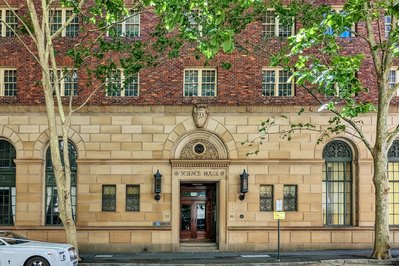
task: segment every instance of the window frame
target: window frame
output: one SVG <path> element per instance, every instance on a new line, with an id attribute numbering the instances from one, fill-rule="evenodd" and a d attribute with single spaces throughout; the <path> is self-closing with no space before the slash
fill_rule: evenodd
<path id="1" fill-rule="evenodd" d="M 399 81 L 399 68 L 398 66 L 394 66 L 390 68 L 390 72 L 388 76 L 388 86 L 392 89 Z M 395 73 L 394 74 L 395 79 L 393 83 L 391 77 L 392 79 L 391 73 Z M 399 87 L 396 92 L 396 96 L 399 96 Z"/>
<path id="2" fill-rule="evenodd" d="M 102 212 L 116 212 L 117 206 L 117 186 L 114 184 L 103 184 L 102 187 L 102 194 L 101 192 L 102 198 Z M 112 197 L 108 197 L 108 199 L 105 199 L 105 194 L 104 192 L 106 187 L 111 187 L 115 188 L 115 194 L 112 195 L 110 194 Z M 112 204 L 113 204 L 112 208 L 105 208 L 105 202 L 106 200 L 108 201 L 112 200 Z"/>
<path id="3" fill-rule="evenodd" d="M 17 95 L 17 68 L 0 68 L 0 97 L 16 97 Z M 15 71 L 15 83 L 5 83 L 5 71 Z M 15 95 L 5 95 L 5 85 L 8 84 L 12 84 L 15 86 L 15 90 L 13 90 L 14 94 Z"/>
<path id="4" fill-rule="evenodd" d="M 136 38 L 141 37 L 141 12 L 137 9 L 131 8 L 133 9 L 129 9 L 129 11 L 130 15 L 125 17 L 120 21 L 111 24 L 111 28 L 112 28 L 117 32 L 116 36 L 128 38 Z M 126 35 L 126 26 L 128 25 L 137 25 L 138 28 L 137 35 Z M 130 21 L 129 20 L 135 18 L 133 17 L 138 16 L 138 18 L 137 23 L 130 23 Z M 116 31 L 119 26 L 121 28 L 120 32 Z M 110 37 L 109 31 L 108 29 L 107 33 L 107 37 Z"/>
<path id="5" fill-rule="evenodd" d="M 205 98 L 217 97 L 218 93 L 218 77 L 217 68 L 208 67 L 202 68 L 204 67 L 189 67 L 183 69 L 183 97 L 207 97 Z M 215 75 L 214 76 L 214 95 L 208 96 L 204 96 L 203 93 L 203 84 L 205 84 L 202 80 L 204 70 L 205 71 L 213 71 Z M 197 95 L 186 95 L 186 72 L 189 71 L 197 71 L 198 74 L 197 79 L 198 77 L 197 86 Z M 213 83 L 209 83 L 207 84 L 211 84 Z"/>
<path id="6" fill-rule="evenodd" d="M 262 97 L 286 97 L 288 98 L 295 97 L 295 85 L 294 78 L 292 78 L 292 73 L 283 69 L 284 68 L 276 67 L 262 67 L 261 78 L 262 76 Z M 265 84 L 271 84 L 269 83 L 264 82 L 265 72 L 267 72 L 268 71 L 273 71 L 274 73 L 274 86 L 273 95 L 266 95 L 266 91 L 264 88 Z M 291 84 L 291 88 L 290 95 L 279 95 L 279 85 L 283 85 L 281 84 Z M 291 80 L 290 82 L 284 83 L 280 83 L 280 71 L 285 72 L 289 75 L 290 75 L 287 79 L 287 81 L 291 76 Z"/>
<path id="7" fill-rule="evenodd" d="M 262 32 L 263 38 L 271 38 L 275 37 L 282 38 L 286 38 L 294 35 L 295 33 L 295 20 L 296 19 L 292 18 L 292 23 L 291 28 L 290 35 L 287 36 L 279 34 L 283 32 L 280 29 L 287 26 L 280 23 L 280 21 L 279 17 L 276 13 L 275 9 L 267 9 L 266 12 L 263 17 L 262 24 Z M 266 31 L 267 26 L 271 25 L 275 26 L 274 27 L 274 33 L 272 34 L 265 34 L 269 31 Z M 267 20 L 268 13 L 272 13 L 274 17 L 274 19 L 273 23 L 268 23 Z M 288 31 L 283 31 L 286 32 Z"/>
<path id="8" fill-rule="evenodd" d="M 139 212 L 140 210 L 140 185 L 138 184 L 128 184 L 126 185 L 125 198 L 125 211 L 130 212 Z M 129 207 L 128 202 L 129 199 L 133 200 L 137 200 L 138 202 L 137 207 L 139 207 L 135 209 Z M 129 195 L 128 193 L 128 189 L 129 187 L 133 187 L 138 188 L 138 192 L 137 194 L 133 194 Z"/>
<path id="9" fill-rule="evenodd" d="M 78 95 L 78 78 L 79 80 L 78 71 L 75 69 L 63 68 L 59 68 L 55 71 L 57 71 L 59 87 L 60 87 L 60 95 L 65 97 L 76 96 Z M 72 78 L 76 73 L 76 79 L 71 78 L 71 82 L 67 82 L 70 84 L 72 94 L 66 95 L 65 92 L 66 84 L 67 84 L 66 80 L 72 73 Z M 52 74 L 54 70 L 50 70 L 50 75 L 51 85 L 54 86 L 54 81 L 52 81 L 53 77 Z"/>
<path id="10" fill-rule="evenodd" d="M 270 212 L 274 211 L 274 185 L 272 184 L 263 184 L 259 186 L 259 210 L 262 212 Z M 271 197 L 262 197 L 261 190 L 262 187 L 271 187 Z M 262 204 L 262 200 L 270 200 L 271 198 L 271 209 L 267 209 L 266 206 L 267 208 L 266 204 L 264 207 Z"/>
<path id="11" fill-rule="evenodd" d="M 354 225 L 354 192 L 353 155 L 353 151 L 349 144 L 339 139 L 335 139 L 326 144 L 323 150 L 323 161 L 322 194 L 322 209 L 323 225 L 325 226 L 346 227 Z M 338 219 L 338 223 L 330 223 L 328 216 L 330 214 L 337 215 Z M 337 213 L 331 211 L 332 206 L 339 206 Z M 333 185 L 334 191 L 329 193 L 330 184 L 339 184 L 334 186 Z M 338 166 L 338 170 L 330 171 L 331 168 Z M 347 194 L 349 194 L 349 205 L 346 201 Z M 343 204 L 341 201 L 340 194 L 343 194 Z M 343 222 L 340 222 L 340 216 L 343 216 Z M 348 222 L 346 219 L 348 214 L 349 215 Z M 338 192 L 334 190 L 338 187 Z M 349 177 L 346 175 L 349 171 Z M 341 192 L 341 188 L 343 188 L 343 192 Z M 341 176 L 343 172 L 343 179 Z M 347 190 L 349 187 L 349 193 Z"/>
<path id="12" fill-rule="evenodd" d="M 61 8 L 55 7 L 57 8 L 52 8 L 49 13 L 49 25 L 51 32 L 51 34 L 53 34 L 68 20 L 70 16 L 67 17 L 67 12 L 72 12 L 73 15 L 73 9 L 71 8 Z M 79 18 L 77 15 L 72 22 L 67 26 L 63 29 L 61 33 L 61 37 L 75 38 L 79 36 L 79 32 L 80 26 Z M 51 29 L 54 24 L 57 24 L 52 21 L 54 17 L 54 13 L 58 11 L 61 11 L 61 26 L 59 27 L 54 31 Z M 77 24 L 77 30 L 71 30 L 72 26 L 76 26 Z M 69 31 L 75 33 L 73 34 L 67 34 Z M 76 20 L 76 22 L 73 21 Z"/>
<path id="13" fill-rule="evenodd" d="M 119 91 L 119 95 L 110 95 L 109 91 L 108 90 L 109 85 L 110 82 L 114 83 L 116 81 L 111 81 L 108 77 L 106 78 L 105 87 L 105 96 L 108 97 L 139 97 L 140 95 L 140 76 L 139 72 L 133 75 L 138 78 L 137 79 L 137 83 L 133 82 L 131 82 L 127 84 L 123 84 L 126 78 L 125 79 L 124 69 L 120 68 L 117 68 L 116 71 L 120 73 L 120 78 L 118 82 L 119 84 L 120 89 Z M 137 87 L 137 95 L 126 95 L 126 87 L 129 86 L 134 86 L 136 85 Z M 134 78 L 133 76 L 129 78 Z M 133 91 L 135 91 L 134 88 Z"/>
<path id="14" fill-rule="evenodd" d="M 399 226 L 399 200 L 395 201 L 395 196 L 398 195 L 396 198 L 399 198 L 399 145 L 399 140 L 394 140 L 391 146 L 388 151 L 388 169 L 387 169 L 389 188 L 390 186 L 389 195 L 389 225 L 397 227 Z M 393 208 L 395 205 L 398 206 L 398 212 Z M 392 218 L 392 223 L 391 221 Z"/>
<path id="15" fill-rule="evenodd" d="M 16 8 L 1 8 L 0 6 L 0 21 L 5 21 L 6 23 L 10 23 L 11 22 L 6 22 L 7 18 L 7 11 L 10 11 L 14 19 L 14 23 L 8 25 L 13 27 L 11 28 L 14 29 L 14 31 L 12 30 L 4 23 L 2 23 L 0 22 L 0 37 L 14 37 L 15 35 L 15 33 L 13 32 L 15 31 L 17 26 L 18 26 L 18 20 L 14 12 L 16 13 L 19 10 Z"/>
<path id="16" fill-rule="evenodd" d="M 14 161 L 16 158 L 16 152 L 15 148 L 12 143 L 4 139 L 0 139 L 0 143 L 4 143 L 0 146 L 0 152 L 4 152 L 4 154 L 9 156 L 0 156 L 0 158 L 5 158 L 4 163 L 0 168 L 0 174 L 5 177 L 0 183 L 0 190 L 2 190 L 2 197 L 0 197 L 1 202 L 0 206 L 0 210 L 4 210 L 8 213 L 2 214 L 0 211 L 0 226 L 12 226 L 15 224 L 16 210 L 16 166 Z M 8 191 L 8 195 L 5 194 L 4 191 Z M 3 146 L 5 150 L 1 149 Z"/>
<path id="17" fill-rule="evenodd" d="M 294 184 L 284 184 L 283 187 L 283 210 L 286 211 L 298 211 L 298 185 Z M 286 186 L 287 187 L 295 187 L 295 195 L 292 197 L 286 197 L 285 192 L 284 194 Z M 293 199 L 295 204 L 294 209 L 288 209 L 287 205 L 285 203 L 287 198 L 289 199 Z"/>

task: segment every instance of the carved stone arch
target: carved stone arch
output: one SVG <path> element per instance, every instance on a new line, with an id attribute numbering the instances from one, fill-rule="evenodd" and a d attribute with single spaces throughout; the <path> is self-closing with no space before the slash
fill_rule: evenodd
<path id="1" fill-rule="evenodd" d="M 325 155 L 324 152 L 326 151 L 326 147 L 330 145 L 333 141 L 341 142 L 345 144 L 350 148 L 351 156 L 351 161 L 355 162 L 358 160 L 359 156 L 359 145 L 360 145 L 364 144 L 362 142 L 358 143 L 356 143 L 352 140 L 344 137 L 340 137 L 336 138 L 333 138 L 328 140 L 326 143 L 322 144 L 315 144 L 315 157 L 324 160 Z M 366 149 L 366 147 L 363 148 Z"/>
<path id="2" fill-rule="evenodd" d="M 33 154 L 34 158 L 39 159 L 43 159 L 45 155 L 46 149 L 48 147 L 49 135 L 49 130 L 47 129 L 40 134 L 35 143 L 34 146 Z M 85 152 L 86 150 L 84 142 L 82 138 L 77 132 L 72 129 L 69 130 L 68 138 L 74 145 L 77 151 L 78 157 L 80 159 L 87 157 Z"/>
<path id="3" fill-rule="evenodd" d="M 173 159 L 178 159 L 201 160 L 205 159 L 209 160 L 216 159 L 228 159 L 228 152 L 224 144 L 221 139 L 214 134 L 207 131 L 201 130 L 197 131 L 191 132 L 184 136 L 179 141 L 175 146 Z"/>
<path id="4" fill-rule="evenodd" d="M 224 148 L 226 155 L 225 159 L 238 159 L 238 153 L 236 144 L 232 135 L 225 126 L 216 120 L 211 118 L 209 118 L 204 127 L 199 131 L 194 124 L 193 119 L 190 118 L 185 120 L 181 123 L 177 125 L 174 129 L 169 135 L 164 145 L 163 154 L 164 159 L 176 158 L 176 152 L 179 148 L 179 155 L 183 147 L 180 145 L 183 143 L 187 144 L 187 142 L 194 140 L 195 136 L 191 136 L 191 134 L 202 132 L 202 134 L 207 133 L 208 139 L 203 135 L 200 136 L 205 140 L 210 141 L 215 141 L 211 142 L 215 147 L 219 147 L 219 151 L 223 156 L 224 152 L 221 152 L 220 148 L 221 144 Z M 192 138 L 190 139 L 185 139 L 185 137 L 190 135 Z"/>
<path id="5" fill-rule="evenodd" d="M 24 156 L 23 142 L 22 141 L 18 134 L 13 130 L 10 128 L 6 126 L 0 126 L 0 139 L 3 139 L 9 141 L 14 147 L 16 151 L 16 159 L 20 159 L 25 157 L 27 156 Z"/>

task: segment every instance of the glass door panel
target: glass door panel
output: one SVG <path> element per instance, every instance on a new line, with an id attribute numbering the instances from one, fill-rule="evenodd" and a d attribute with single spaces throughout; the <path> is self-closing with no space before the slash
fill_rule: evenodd
<path id="1" fill-rule="evenodd" d="M 197 231 L 206 231 L 206 204 L 204 203 L 197 203 L 196 206 L 196 215 L 197 227 Z"/>

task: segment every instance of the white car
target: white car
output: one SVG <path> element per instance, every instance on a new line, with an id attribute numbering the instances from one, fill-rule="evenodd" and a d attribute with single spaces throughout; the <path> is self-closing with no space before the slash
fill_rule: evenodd
<path id="1" fill-rule="evenodd" d="M 66 244 L 33 241 L 15 233 L 8 231 L 0 231 L 0 266 L 73 266 L 78 265 L 78 261 L 77 254 L 73 246 Z"/>

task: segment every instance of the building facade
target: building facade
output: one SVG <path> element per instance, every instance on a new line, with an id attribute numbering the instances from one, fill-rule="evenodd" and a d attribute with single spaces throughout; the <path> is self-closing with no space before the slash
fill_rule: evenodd
<path id="1" fill-rule="evenodd" d="M 250 54 L 221 54 L 204 67 L 204 60 L 197 60 L 189 47 L 176 59 L 167 59 L 158 66 L 140 71 L 120 93 L 110 94 L 101 91 L 83 108 L 73 115 L 68 147 L 72 169 L 72 202 L 81 250 L 126 252 L 149 251 L 179 251 L 195 247 L 225 251 L 273 250 L 277 248 L 277 221 L 274 217 L 276 202 L 282 200 L 286 218 L 281 221 L 282 248 L 287 249 L 370 248 L 373 244 L 374 214 L 373 162 L 371 155 L 360 141 L 349 135 L 339 135 L 316 145 L 321 133 L 306 131 L 295 134 L 289 142 L 276 132 L 288 129 L 291 123 L 312 123 L 319 129 L 329 127 L 329 112 L 318 112 L 319 108 L 303 90 L 289 81 L 289 72 L 271 67 L 267 59 Z M 36 80 L 41 71 L 12 33 L 2 26 L 0 44 L 0 229 L 15 230 L 32 238 L 53 241 L 66 241 L 59 218 L 55 185 L 49 151 L 49 140 L 43 93 Z M 390 151 L 389 173 L 391 188 L 390 216 L 392 246 L 399 246 L 399 230 L 394 226 L 399 224 L 399 143 L 395 142 Z M 265 34 L 280 37 L 290 36 L 296 28 L 284 28 L 269 11 L 264 22 L 251 24 L 243 34 L 261 40 Z M 150 12 L 142 12 L 125 21 L 119 29 L 127 35 L 146 39 L 153 28 L 154 15 Z M 64 78 L 61 85 L 63 96 L 73 95 L 75 104 L 87 98 L 84 73 L 76 71 Z M 276 119 L 275 127 L 262 140 L 263 144 L 249 142 L 259 137 L 260 123 L 271 117 Z M 371 60 L 367 59 L 358 75 L 367 87 L 374 88 Z M 362 118 L 361 127 L 367 138 L 374 139 L 376 118 L 371 114 Z M 348 51 L 356 52 L 365 49 L 365 44 L 347 33 L 341 39 Z M 66 30 L 58 45 L 67 47 L 74 43 L 79 21 Z M 388 126 L 395 127 L 399 121 L 399 109 L 393 105 Z M 11 22 L 13 17 L 8 8 L 0 6 L 0 14 Z M 65 20 L 69 10 L 57 9 L 55 15 Z M 224 60 L 234 62 L 229 70 L 219 67 Z M 68 67 L 68 60 L 60 55 L 60 66 Z M 278 38 L 270 43 L 271 50 L 282 42 Z M 376 98 L 376 92 L 372 91 L 363 97 Z M 297 116 L 301 106 L 306 106 L 302 115 Z M 396 71 L 392 70 L 392 81 L 396 82 Z M 23 5 L 14 4 L 23 13 Z M 257 154 L 247 155 L 259 149 Z"/>

